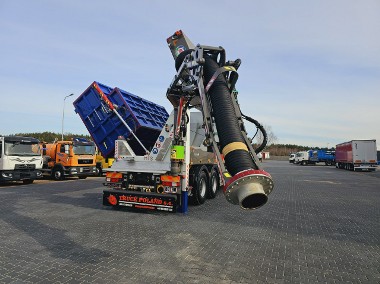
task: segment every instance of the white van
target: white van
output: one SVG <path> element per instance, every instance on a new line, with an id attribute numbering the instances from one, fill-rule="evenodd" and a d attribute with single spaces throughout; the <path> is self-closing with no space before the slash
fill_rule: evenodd
<path id="1" fill-rule="evenodd" d="M 289 156 L 289 163 L 294 163 L 295 161 L 296 153 L 291 153 Z"/>

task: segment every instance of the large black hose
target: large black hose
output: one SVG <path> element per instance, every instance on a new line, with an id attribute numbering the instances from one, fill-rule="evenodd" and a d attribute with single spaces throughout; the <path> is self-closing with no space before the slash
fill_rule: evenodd
<path id="1" fill-rule="evenodd" d="M 222 73 L 215 80 L 208 92 L 211 102 L 213 115 L 215 119 L 216 128 L 218 133 L 221 150 L 229 148 L 229 150 L 225 156 L 225 164 L 227 169 L 232 176 L 242 171 L 250 169 L 257 169 L 257 167 L 254 163 L 250 154 L 247 149 L 245 142 L 241 132 L 235 112 L 231 96 L 226 79 Z M 207 84 L 219 67 L 216 61 L 208 55 L 205 55 L 204 73 L 205 83 Z M 245 147 L 246 149 L 239 149 Z"/>

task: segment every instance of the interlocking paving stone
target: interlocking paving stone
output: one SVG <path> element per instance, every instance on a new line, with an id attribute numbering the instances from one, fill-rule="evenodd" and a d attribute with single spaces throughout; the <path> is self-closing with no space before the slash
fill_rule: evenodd
<path id="1" fill-rule="evenodd" d="M 169 214 L 135 213 L 102 206 L 103 178 L 72 179 L 61 182 L 47 182 L 28 185 L 0 185 L 0 283 L 330 283 L 380 283 L 380 171 L 373 173 L 351 172 L 324 166 L 296 166 L 283 161 L 266 161 L 262 164 L 275 180 L 275 188 L 266 205 L 258 210 L 244 211 L 228 203 L 221 192 L 214 200 L 207 200 L 203 206 L 190 206 L 187 214 Z"/>

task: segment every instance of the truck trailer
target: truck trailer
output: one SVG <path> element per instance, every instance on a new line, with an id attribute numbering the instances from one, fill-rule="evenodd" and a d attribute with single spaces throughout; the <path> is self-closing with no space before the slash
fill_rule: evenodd
<path id="1" fill-rule="evenodd" d="M 42 157 L 39 144 L 39 140 L 31 137 L 9 136 L 0 136 L 0 182 L 17 181 L 21 181 L 25 184 L 30 184 L 36 179 L 42 178 Z"/>
<path id="2" fill-rule="evenodd" d="M 330 166 L 335 164 L 335 151 L 333 150 L 327 150 L 321 149 L 319 150 L 312 150 L 312 152 L 310 154 L 310 159 L 309 157 L 310 163 L 323 163 L 326 165 Z"/>
<path id="3" fill-rule="evenodd" d="M 262 169 L 256 154 L 266 146 L 261 144 L 257 149 L 253 149 L 244 125 L 244 120 L 254 123 L 263 133 L 262 126 L 255 120 L 243 114 L 240 109 L 235 84 L 238 78 L 237 70 L 240 66 L 241 60 L 227 61 L 225 51 L 222 47 L 215 47 L 198 45 L 194 46 L 182 31 L 177 31 L 166 40 L 174 58 L 177 72 L 167 90 L 166 95 L 174 109 L 164 122 L 152 144 L 146 143 L 146 138 L 152 139 L 153 135 L 145 135 L 146 129 L 138 132 L 139 127 L 133 128 L 137 119 L 126 120 L 123 114 L 129 106 L 124 107 L 123 102 L 115 103 L 115 98 L 109 95 L 115 91 L 95 82 L 89 87 L 94 96 L 101 98 L 101 107 L 88 111 L 84 108 L 78 112 L 93 131 L 109 123 L 107 116 L 113 112 L 111 120 L 121 122 L 128 130 L 128 137 L 121 134 L 115 142 L 114 151 L 115 160 L 110 168 L 106 170 L 105 184 L 108 188 L 103 191 L 103 206 L 121 207 L 136 210 L 145 210 L 172 212 L 187 212 L 189 198 L 196 204 L 203 204 L 206 199 L 215 197 L 219 187 L 223 185 L 223 191 L 228 202 L 238 205 L 244 209 L 257 209 L 266 203 L 274 185 L 270 174 Z M 120 128 L 111 127 L 110 132 Z M 107 148 L 110 152 L 114 149 Z"/>
<path id="4" fill-rule="evenodd" d="M 336 145 L 336 159 L 335 157 L 336 164 L 336 168 L 344 169 L 354 171 L 362 170 L 371 171 L 375 171 L 377 166 L 377 148 L 375 139 L 371 139 L 369 140 L 353 140 Z"/>
<path id="5" fill-rule="evenodd" d="M 95 176 L 97 173 L 96 167 L 95 146 L 93 142 L 78 138 L 74 138 L 73 140 L 67 141 L 56 141 L 53 143 L 47 143 L 43 142 L 41 143 L 43 155 L 43 166 L 42 170 L 44 174 L 55 180 L 62 180 L 66 177 L 77 177 L 80 179 L 84 179 L 90 176 Z"/>
<path id="6" fill-rule="evenodd" d="M 294 164 L 307 165 L 315 165 L 318 163 L 323 163 L 326 165 L 333 165 L 335 160 L 335 151 L 331 150 L 309 150 L 305 151 L 301 151 L 296 153 L 294 159 Z"/>

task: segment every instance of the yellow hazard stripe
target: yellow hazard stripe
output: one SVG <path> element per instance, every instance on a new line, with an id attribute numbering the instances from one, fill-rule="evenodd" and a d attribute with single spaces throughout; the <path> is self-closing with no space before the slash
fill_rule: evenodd
<path id="1" fill-rule="evenodd" d="M 234 142 L 230 143 L 223 148 L 222 153 L 225 156 L 231 152 L 237 150 L 243 150 L 248 152 L 248 148 L 247 148 L 246 144 L 245 144 L 241 142 Z"/>
<path id="2" fill-rule="evenodd" d="M 236 71 L 236 69 L 232 66 L 224 66 L 224 70 L 229 71 Z"/>

